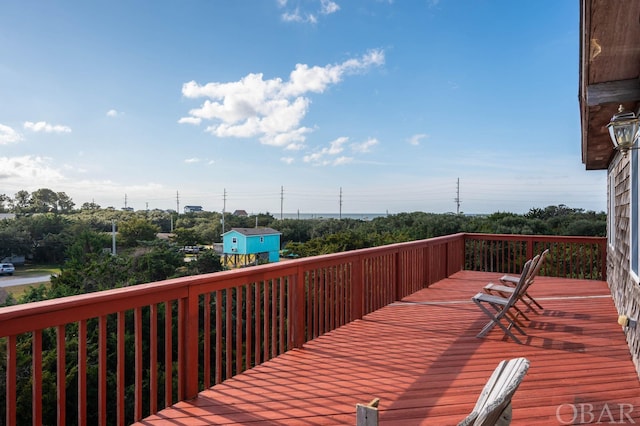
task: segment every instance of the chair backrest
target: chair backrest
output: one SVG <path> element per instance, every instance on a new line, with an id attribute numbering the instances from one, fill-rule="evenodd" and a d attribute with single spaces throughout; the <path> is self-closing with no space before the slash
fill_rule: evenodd
<path id="1" fill-rule="evenodd" d="M 530 365 L 529 361 L 525 358 L 516 358 L 509 360 L 504 360 L 499 363 L 484 387 L 476 403 L 476 405 L 470 414 L 457 425 L 460 426 L 494 426 L 502 417 L 505 424 L 509 424 L 511 417 L 511 400 L 516 391 L 523 379 Z"/>
<path id="2" fill-rule="evenodd" d="M 531 261 L 530 267 L 527 274 L 526 275 L 526 281 L 527 283 L 532 282 L 535 277 L 535 275 L 539 269 L 539 264 L 541 267 L 540 258 L 541 260 L 541 255 L 536 255 Z"/>
<path id="3" fill-rule="evenodd" d="M 533 281 L 533 280 L 537 275 L 546 257 L 549 253 L 549 249 L 545 249 L 538 257 L 537 261 L 534 265 L 530 274 L 530 280 Z"/>
<path id="4" fill-rule="evenodd" d="M 518 282 L 515 287 L 513 292 L 510 296 L 507 303 L 503 309 L 504 312 L 508 311 L 524 293 L 532 281 L 530 281 L 530 276 L 529 272 L 532 268 L 533 263 L 535 258 L 527 261 L 524 266 Z"/>
<path id="5" fill-rule="evenodd" d="M 541 264 L 540 260 L 542 255 L 537 255 L 528 261 L 529 265 L 528 272 L 527 270 L 525 274 L 524 267 L 520 277 L 521 282 L 524 276 L 524 279 L 523 287 L 519 294 L 524 294 L 528 288 L 533 282 Z"/>

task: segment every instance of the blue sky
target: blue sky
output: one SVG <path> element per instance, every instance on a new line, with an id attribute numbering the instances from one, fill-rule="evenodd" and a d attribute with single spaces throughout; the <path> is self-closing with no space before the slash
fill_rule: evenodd
<path id="1" fill-rule="evenodd" d="M 341 199 L 343 213 L 451 212 L 456 210 L 455 197 L 459 178 L 461 209 L 464 213 L 527 212 L 530 208 L 561 204 L 600 212 L 606 209 L 605 171 L 586 171 L 581 161 L 578 98 L 579 9 L 576 0 L 515 1 L 511 0 L 331 0 L 49 1 L 0 2 L 0 194 L 14 195 L 17 191 L 47 188 L 68 194 L 78 207 L 86 201 L 119 208 L 125 205 L 138 209 L 199 205 L 210 211 L 235 210 L 280 213 L 282 196 L 284 212 L 318 213 L 338 212 Z"/>

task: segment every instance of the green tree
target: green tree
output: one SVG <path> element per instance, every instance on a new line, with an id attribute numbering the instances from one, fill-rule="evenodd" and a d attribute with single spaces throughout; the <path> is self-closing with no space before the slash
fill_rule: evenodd
<path id="1" fill-rule="evenodd" d="M 53 190 L 46 188 L 42 188 L 35 191 L 31 194 L 30 207 L 30 211 L 36 213 L 58 212 L 58 196 Z"/>
<path id="2" fill-rule="evenodd" d="M 57 192 L 57 201 L 58 211 L 62 213 L 70 213 L 75 205 L 71 198 L 64 192 Z"/>
<path id="3" fill-rule="evenodd" d="M 176 245 L 181 246 L 186 246 L 199 245 L 200 237 L 196 229 L 192 228 L 185 228 L 181 227 L 174 230 L 172 240 Z"/>
<path id="4" fill-rule="evenodd" d="M 81 209 L 82 210 L 89 210 L 93 211 L 100 210 L 100 205 L 97 204 L 93 202 L 86 202 L 82 204 Z"/>
<path id="5" fill-rule="evenodd" d="M 184 265 L 184 259 L 181 253 L 177 250 L 165 240 L 147 241 L 137 248 L 132 256 L 131 269 L 131 274 L 134 278 L 132 284 L 160 281 L 175 276 L 178 268 Z"/>
<path id="6" fill-rule="evenodd" d="M 10 206 L 11 202 L 11 198 L 9 197 L 5 194 L 0 194 L 0 213 L 5 213 L 9 211 Z"/>
<path id="7" fill-rule="evenodd" d="M 138 244 L 139 241 L 151 241 L 155 239 L 157 234 L 160 230 L 158 226 L 153 224 L 144 218 L 140 217 L 133 217 L 123 222 L 119 223 L 117 228 L 118 232 L 118 238 L 121 244 L 128 247 L 132 247 Z"/>
<path id="8" fill-rule="evenodd" d="M 189 275 L 201 274 L 222 271 L 223 269 L 220 256 L 212 250 L 206 250 L 199 253 L 195 260 L 192 260 L 186 264 L 188 264 L 188 269 Z"/>
<path id="9" fill-rule="evenodd" d="M 20 190 L 15 194 L 14 199 L 14 213 L 21 214 L 26 213 L 30 211 L 31 201 L 31 195 L 28 191 Z"/>
<path id="10" fill-rule="evenodd" d="M 30 236 L 26 231 L 18 229 L 15 227 L 4 227 L 0 229 L 0 259 L 14 255 L 27 255 L 32 253 L 32 241 Z"/>

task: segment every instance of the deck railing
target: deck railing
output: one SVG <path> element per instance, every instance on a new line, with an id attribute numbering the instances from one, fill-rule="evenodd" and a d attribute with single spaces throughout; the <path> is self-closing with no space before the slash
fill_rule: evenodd
<path id="1" fill-rule="evenodd" d="M 465 270 L 472 270 L 515 274 L 522 270 L 524 262 L 548 248 L 549 254 L 538 275 L 545 276 L 601 280 L 606 281 L 606 239 L 599 237 L 567 237 L 519 235 L 466 234 L 465 241 Z"/>
<path id="2" fill-rule="evenodd" d="M 198 392 L 291 349 L 301 347 L 305 342 L 423 288 L 464 268 L 514 272 L 520 267 L 521 257 L 540 249 L 538 243 L 555 245 L 572 244 L 569 254 L 580 253 L 580 246 L 604 245 L 604 240 L 558 237 L 524 237 L 469 234 L 456 235 L 301 259 L 219 273 L 188 277 L 36 303 L 0 308 L 0 398 L 6 398 L 2 418 L 9 424 L 129 424 L 178 401 L 195 397 Z M 549 272 L 564 270 L 568 263 L 550 255 L 551 266 Z M 605 277 L 601 269 L 592 278 Z M 578 267 L 578 262 L 568 262 L 571 268 Z M 555 254 L 566 255 L 566 247 Z M 584 272 L 569 272 L 580 276 Z"/>

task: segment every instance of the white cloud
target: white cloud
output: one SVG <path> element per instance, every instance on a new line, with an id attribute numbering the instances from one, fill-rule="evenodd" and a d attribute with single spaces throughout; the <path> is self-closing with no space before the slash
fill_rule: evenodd
<path id="1" fill-rule="evenodd" d="M 184 162 L 188 164 L 196 163 L 200 162 L 200 159 L 198 158 L 189 158 L 184 160 Z"/>
<path id="2" fill-rule="evenodd" d="M 341 156 L 333 161 L 333 165 L 344 165 L 352 162 L 354 158 L 350 157 Z"/>
<path id="3" fill-rule="evenodd" d="M 408 141 L 410 145 L 416 146 L 420 145 L 421 141 L 424 139 L 428 138 L 428 135 L 426 134 L 416 134 L 412 136 L 411 136 Z"/>
<path id="4" fill-rule="evenodd" d="M 201 118 L 195 117 L 183 117 L 178 120 L 178 123 L 183 124 L 192 124 L 199 125 L 201 122 Z"/>
<path id="5" fill-rule="evenodd" d="M 341 8 L 338 4 L 333 1 L 329 0 L 321 0 L 321 13 L 325 15 L 331 14 L 336 12 Z"/>
<path id="6" fill-rule="evenodd" d="M 334 155 L 339 153 L 343 151 L 343 145 L 348 141 L 348 137 L 341 137 L 331 142 L 330 145 L 329 149 L 327 151 L 328 154 Z"/>
<path id="7" fill-rule="evenodd" d="M 349 137 L 339 137 L 329 143 L 329 146 L 316 151 L 303 157 L 303 162 L 318 166 L 327 166 L 331 165 L 335 166 L 347 164 L 355 161 L 355 157 L 343 156 L 337 157 L 337 155 L 343 153 L 345 145 L 349 142 Z M 355 153 L 365 153 L 370 152 L 371 148 L 379 143 L 378 139 L 372 138 L 360 143 L 354 143 L 350 145 L 351 151 Z"/>
<path id="8" fill-rule="evenodd" d="M 300 6 L 296 6 L 296 8 L 285 11 L 281 16 L 281 19 L 285 22 L 307 23 L 314 24 L 318 22 L 317 14 L 326 16 L 337 12 L 340 10 L 340 6 L 335 1 L 329 0 L 321 0 L 314 2 L 317 6 L 311 11 L 301 11 Z M 288 5 L 286 0 L 278 0 L 277 3 L 280 8 L 284 8 Z"/>
<path id="9" fill-rule="evenodd" d="M 290 164 L 294 163 L 295 159 L 292 157 L 283 157 L 279 159 L 286 164 Z"/>
<path id="10" fill-rule="evenodd" d="M 106 115 L 109 117 L 115 117 L 120 116 L 125 114 L 114 109 L 111 109 L 107 111 Z"/>
<path id="11" fill-rule="evenodd" d="M 303 16 L 301 15 L 299 9 L 297 9 L 291 12 L 286 12 L 281 15 L 282 20 L 285 22 L 311 23 L 313 24 L 317 23 L 317 19 L 314 15 L 310 14 Z"/>
<path id="12" fill-rule="evenodd" d="M 184 84 L 182 90 L 183 96 L 190 99 L 206 98 L 200 107 L 189 110 L 189 116 L 179 119 L 179 123 L 199 124 L 204 121 L 211 122 L 204 130 L 218 137 L 257 138 L 264 144 L 299 150 L 304 144 L 306 134 L 313 130 L 301 124 L 309 109 L 311 101 L 306 95 L 310 93 L 322 93 L 330 87 L 342 81 L 346 75 L 366 71 L 372 67 L 384 64 L 385 59 L 383 50 L 373 50 L 358 58 L 351 59 L 339 64 L 333 64 L 322 67 L 298 64 L 290 74 L 288 82 L 278 78 L 264 80 L 262 73 L 252 73 L 234 82 L 222 83 L 214 82 L 201 85 L 192 80 Z"/>
<path id="13" fill-rule="evenodd" d="M 371 138 L 361 143 L 352 144 L 351 147 L 354 152 L 363 153 L 370 152 L 371 148 L 372 147 L 378 144 L 379 142 L 376 138 Z"/>
<path id="14" fill-rule="evenodd" d="M 23 139 L 22 135 L 10 127 L 2 124 L 0 124 L 0 145 L 4 145 L 21 141 Z"/>
<path id="15" fill-rule="evenodd" d="M 36 184 L 58 182 L 64 179 L 62 174 L 57 170 L 50 166 L 51 159 L 44 157 L 26 155 L 19 157 L 0 157 L 0 181 L 3 187 L 9 187 L 13 186 L 18 188 L 25 189 Z"/>
<path id="16" fill-rule="evenodd" d="M 56 133 L 71 133 L 71 128 L 67 126 L 61 125 L 52 125 L 44 121 L 37 122 L 26 121 L 24 124 L 24 128 L 35 132 Z"/>
<path id="17" fill-rule="evenodd" d="M 349 141 L 348 137 L 340 137 L 329 143 L 329 146 L 310 154 L 304 156 L 303 161 L 317 166 L 338 165 L 345 164 L 352 161 L 354 158 L 342 156 L 338 158 L 334 157 L 343 152 L 344 148 L 343 146 Z"/>

